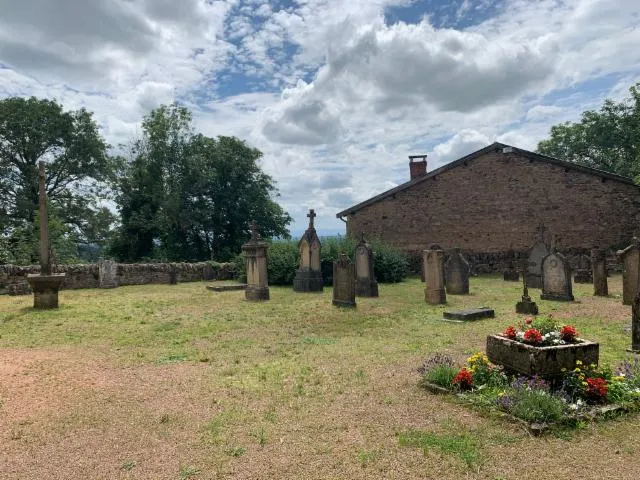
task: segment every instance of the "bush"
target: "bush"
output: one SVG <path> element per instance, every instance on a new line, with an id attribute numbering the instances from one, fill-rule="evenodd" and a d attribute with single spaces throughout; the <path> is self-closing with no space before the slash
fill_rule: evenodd
<path id="1" fill-rule="evenodd" d="M 374 271 L 377 281 L 381 283 L 397 283 L 402 281 L 408 274 L 408 260 L 406 255 L 388 244 L 380 241 L 373 241 L 372 245 L 374 253 Z"/>
<path id="2" fill-rule="evenodd" d="M 276 241 L 270 244 L 268 255 L 268 261 L 267 266 L 268 272 L 269 284 L 274 285 L 292 285 L 297 267 L 299 252 L 298 254 L 297 242 L 293 241 Z"/>
<path id="3" fill-rule="evenodd" d="M 432 383 L 449 389 L 452 387 L 452 382 L 458 372 L 458 368 L 448 365 L 444 364 L 440 364 L 429 370 L 424 373 L 423 378 L 426 382 Z"/>
<path id="4" fill-rule="evenodd" d="M 559 421 L 563 416 L 565 408 L 565 403 L 558 397 L 545 390 L 537 389 L 522 389 L 512 399 L 512 404 L 509 410 L 511 414 L 526 421 L 542 423 Z"/>

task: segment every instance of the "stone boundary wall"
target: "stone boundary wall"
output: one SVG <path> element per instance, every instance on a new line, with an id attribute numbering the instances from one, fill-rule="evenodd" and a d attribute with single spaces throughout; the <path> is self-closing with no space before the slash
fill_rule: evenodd
<path id="1" fill-rule="evenodd" d="M 510 252 L 493 252 L 489 253 L 471 252 L 462 250 L 461 252 L 470 265 L 471 269 L 471 273 L 475 275 L 497 273 L 501 273 L 506 269 L 511 256 Z M 422 262 L 422 253 L 418 251 L 412 251 L 407 253 L 410 274 L 415 275 L 420 275 L 420 270 Z M 579 255 L 585 254 L 590 257 L 590 251 L 581 249 L 568 249 L 560 252 L 568 259 L 573 271 L 576 270 Z M 614 250 L 607 251 L 607 252 L 607 268 L 608 272 L 622 272 L 622 265 Z M 515 252 L 516 260 L 516 269 L 520 270 L 520 259 L 530 254 L 528 252 Z M 445 249 L 445 257 L 448 257 L 449 249 Z"/>
<path id="2" fill-rule="evenodd" d="M 118 285 L 169 284 L 171 279 L 171 272 L 176 271 L 178 282 L 187 282 L 211 280 L 228 280 L 236 278 L 235 265 L 231 263 L 205 262 L 197 263 L 163 263 L 141 264 L 118 264 L 117 271 Z M 27 282 L 27 275 L 40 272 L 40 266 L 0 265 L 0 294 L 18 295 L 31 294 L 31 290 Z M 58 265 L 55 269 L 55 273 L 66 273 L 66 278 L 61 288 L 69 289 L 99 288 L 99 268 L 97 264 L 78 264 L 76 265 Z"/>

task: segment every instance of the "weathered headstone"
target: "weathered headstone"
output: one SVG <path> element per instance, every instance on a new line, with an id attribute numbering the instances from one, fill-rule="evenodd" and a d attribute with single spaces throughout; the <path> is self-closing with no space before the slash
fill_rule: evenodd
<path id="1" fill-rule="evenodd" d="M 119 283 L 117 275 L 117 268 L 118 266 L 116 262 L 112 260 L 107 260 L 100 258 L 98 262 L 99 276 L 99 288 L 115 288 L 119 286 Z"/>
<path id="2" fill-rule="evenodd" d="M 577 266 L 576 270 L 574 274 L 574 279 L 575 283 L 592 283 L 593 279 L 592 273 L 591 262 L 589 256 L 582 254 L 577 257 Z"/>
<path id="3" fill-rule="evenodd" d="M 429 304 L 446 304 L 446 297 L 444 271 L 444 252 L 441 250 L 423 250 L 423 257 L 424 273 L 426 286 L 425 291 L 425 301 Z"/>
<path id="4" fill-rule="evenodd" d="M 568 301 L 574 301 L 574 297 L 572 293 L 572 283 L 571 268 L 568 262 L 561 253 L 556 252 L 554 247 L 551 253 L 544 258 L 542 262 L 542 278 L 543 282 L 541 299 L 545 300 Z"/>
<path id="5" fill-rule="evenodd" d="M 268 285 L 267 258 L 267 254 L 268 244 L 260 239 L 257 229 L 257 225 L 254 220 L 251 224 L 251 237 L 249 241 L 242 246 L 245 259 L 247 282 L 247 286 L 245 290 L 245 298 L 250 301 L 256 301 L 269 300 L 270 297 Z"/>
<path id="6" fill-rule="evenodd" d="M 544 227 L 539 227 L 536 235 L 534 244 L 529 253 L 527 280 L 527 284 L 529 288 L 542 288 L 542 260 L 549 254 L 549 250 L 544 240 L 543 231 L 544 233 Z"/>
<path id="7" fill-rule="evenodd" d="M 607 276 L 606 253 L 605 249 L 594 248 L 591 252 L 592 275 L 594 287 L 594 296 L 608 296 L 608 283 Z"/>
<path id="8" fill-rule="evenodd" d="M 634 353 L 640 353 L 640 291 L 638 291 L 634 298 L 632 306 L 632 316 L 631 335 L 632 337 L 631 348 L 627 350 Z"/>
<path id="9" fill-rule="evenodd" d="M 493 309 L 486 307 L 478 307 L 480 308 L 467 309 L 467 310 L 447 312 L 443 312 L 443 317 L 446 321 L 459 322 L 459 323 L 477 320 L 487 318 L 495 318 L 495 313 Z"/>
<path id="10" fill-rule="evenodd" d="M 461 295 L 469 294 L 469 275 L 470 271 L 469 264 L 462 255 L 459 248 L 454 248 L 445 264 L 445 276 L 446 294 Z"/>
<path id="11" fill-rule="evenodd" d="M 515 251 L 510 250 L 507 256 L 506 263 L 506 267 L 503 273 L 503 277 L 504 281 L 519 281 L 520 275 L 516 267 Z"/>
<path id="12" fill-rule="evenodd" d="M 631 245 L 622 250 L 617 252 L 618 257 L 620 258 L 623 264 L 623 305 L 631 305 L 639 289 L 640 281 L 640 240 L 634 236 Z"/>
<path id="13" fill-rule="evenodd" d="M 172 285 L 177 285 L 179 276 L 177 267 L 175 263 L 170 263 L 169 266 L 169 284 Z"/>
<path id="14" fill-rule="evenodd" d="M 45 309 L 58 308 L 59 304 L 58 295 L 59 290 L 65 278 L 65 274 L 54 274 L 51 267 L 47 209 L 47 198 L 45 184 L 45 165 L 43 161 L 39 161 L 39 214 L 40 236 L 40 274 L 31 274 L 27 275 L 27 280 L 34 294 L 34 308 L 39 309 Z"/>
<path id="15" fill-rule="evenodd" d="M 356 285 L 356 295 L 362 297 L 378 297 L 378 284 L 375 278 L 373 252 L 371 247 L 366 241 L 364 237 L 364 232 L 362 232 L 360 241 L 355 250 Z"/>
<path id="16" fill-rule="evenodd" d="M 298 243 L 299 255 L 299 267 L 296 271 L 294 282 L 294 291 L 299 292 L 319 292 L 323 290 L 323 281 L 320 262 L 321 244 L 314 227 L 314 218 L 317 216 L 312 208 L 307 216 L 309 219 L 309 226 Z"/>
<path id="17" fill-rule="evenodd" d="M 421 260 L 421 265 L 420 272 L 421 282 L 425 282 L 425 270 L 424 259 L 424 255 L 421 255 L 420 262 Z M 432 244 L 428 246 L 427 250 L 444 250 L 440 245 L 436 244 Z"/>
<path id="18" fill-rule="evenodd" d="M 356 307 L 355 298 L 356 291 L 355 286 L 355 265 L 349 261 L 348 257 L 343 252 L 338 260 L 333 262 L 333 305 L 345 307 Z"/>

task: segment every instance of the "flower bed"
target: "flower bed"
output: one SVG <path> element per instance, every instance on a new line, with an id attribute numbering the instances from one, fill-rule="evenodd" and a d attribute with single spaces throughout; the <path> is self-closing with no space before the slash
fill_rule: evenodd
<path id="1" fill-rule="evenodd" d="M 468 358 L 462 367 L 456 366 L 449 356 L 438 354 L 430 357 L 419 369 L 422 376 L 422 385 L 432 392 L 454 394 L 460 399 L 479 408 L 499 413 L 526 425 L 531 432 L 538 433 L 553 425 L 575 425 L 577 421 L 597 417 L 616 411 L 620 413 L 640 410 L 640 362 L 637 356 L 633 361 L 625 361 L 615 369 L 598 367 L 595 363 L 586 364 L 578 360 L 575 368 L 563 371 L 560 377 L 551 382 L 538 376 L 508 375 L 501 366 L 493 364 L 484 353 L 480 352 Z"/>

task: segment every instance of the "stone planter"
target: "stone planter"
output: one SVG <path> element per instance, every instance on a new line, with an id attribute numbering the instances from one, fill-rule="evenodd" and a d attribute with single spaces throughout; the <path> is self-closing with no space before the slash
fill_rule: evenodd
<path id="1" fill-rule="evenodd" d="M 537 347 L 508 339 L 500 335 L 489 335 L 487 339 L 486 353 L 490 361 L 495 364 L 504 366 L 505 370 L 529 376 L 537 375 L 550 378 L 562 375 L 562 369 L 571 370 L 575 368 L 577 359 L 585 364 L 598 363 L 599 357 L 599 344 L 589 341 L 583 341 L 582 343 L 565 345 Z"/>

